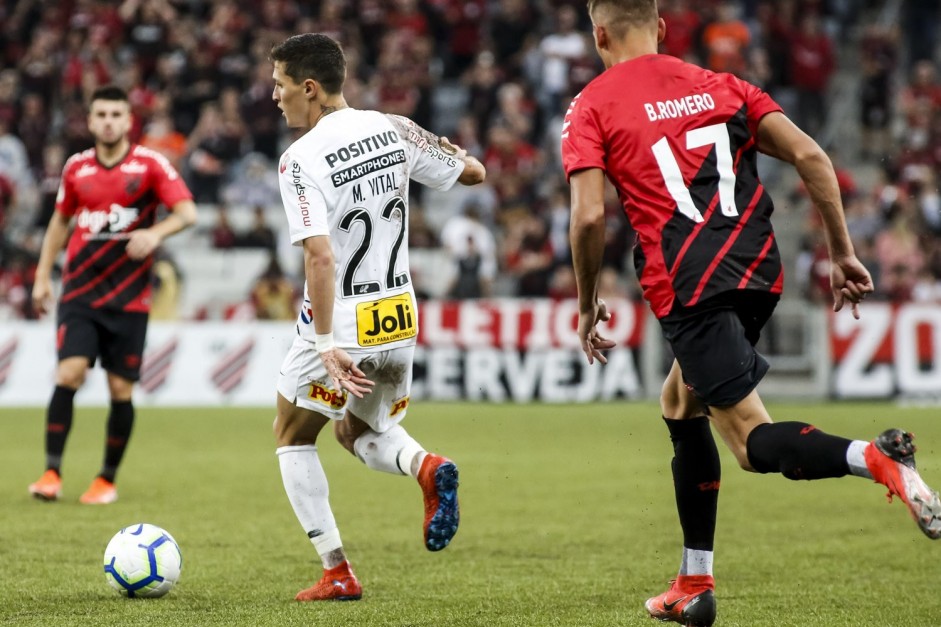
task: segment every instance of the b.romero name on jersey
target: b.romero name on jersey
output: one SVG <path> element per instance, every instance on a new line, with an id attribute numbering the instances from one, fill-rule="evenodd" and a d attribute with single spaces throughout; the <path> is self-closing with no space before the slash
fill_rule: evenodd
<path id="1" fill-rule="evenodd" d="M 688 95 L 684 97 L 642 104 L 650 122 L 688 116 L 715 109 L 715 102 L 710 93 Z"/>

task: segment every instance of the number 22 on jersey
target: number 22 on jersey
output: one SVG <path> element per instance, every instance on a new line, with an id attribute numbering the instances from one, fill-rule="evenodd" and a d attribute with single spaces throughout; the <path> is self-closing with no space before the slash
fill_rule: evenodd
<path id="1" fill-rule="evenodd" d="M 361 225 L 362 239 L 350 255 L 341 275 L 341 295 L 345 298 L 381 293 L 383 281 L 385 290 L 393 290 L 409 284 L 408 271 L 397 274 L 395 270 L 399 252 L 404 241 L 406 230 L 406 203 L 401 197 L 393 197 L 379 212 L 379 224 L 374 224 L 369 212 L 364 207 L 355 207 L 344 214 L 339 223 L 339 229 L 349 233 L 357 222 Z M 357 339 L 360 346 L 374 346 L 414 337 L 417 331 L 411 294 L 407 292 L 395 296 L 358 303 L 356 307 Z M 387 270 L 384 277 L 367 277 L 357 276 L 361 263 L 376 242 L 388 242 L 388 237 L 377 237 L 376 229 L 395 225 L 396 216 L 398 220 L 398 231 L 389 249 Z M 383 250 L 375 250 L 373 254 L 383 254 Z"/>

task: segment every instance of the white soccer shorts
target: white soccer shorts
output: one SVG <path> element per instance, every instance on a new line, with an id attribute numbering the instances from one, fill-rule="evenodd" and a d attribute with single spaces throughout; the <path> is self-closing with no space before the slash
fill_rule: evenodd
<path id="1" fill-rule="evenodd" d="M 277 388 L 280 394 L 300 407 L 320 413 L 334 420 L 342 420 L 347 409 L 366 423 L 373 430 L 380 433 L 384 432 L 401 421 L 407 413 L 412 375 L 412 368 L 415 346 L 408 346 L 377 352 L 347 351 L 366 376 L 375 383 L 371 392 L 360 399 L 344 391 L 335 390 L 319 355 L 311 343 L 296 337 L 281 367 Z"/>

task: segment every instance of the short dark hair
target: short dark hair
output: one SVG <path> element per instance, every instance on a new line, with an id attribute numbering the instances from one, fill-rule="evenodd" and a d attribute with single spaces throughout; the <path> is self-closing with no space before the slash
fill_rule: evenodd
<path id="1" fill-rule="evenodd" d="M 97 100 L 120 101 L 129 102 L 128 94 L 125 90 L 115 85 L 104 85 L 95 89 L 89 101 L 89 104 Z"/>
<path id="2" fill-rule="evenodd" d="M 609 26 L 618 33 L 623 33 L 629 25 L 634 26 L 658 21 L 658 11 L 657 0 L 588 0 L 587 5 L 589 15 L 594 16 L 595 11 L 601 9 L 608 10 Z"/>
<path id="3" fill-rule="evenodd" d="M 341 47 L 338 42 L 325 35 L 317 33 L 306 33 L 293 36 L 272 48 L 270 55 L 271 61 L 284 63 L 284 72 L 296 83 L 301 83 L 308 78 L 317 81 L 328 94 L 340 94 L 346 75 L 346 61 Z"/>

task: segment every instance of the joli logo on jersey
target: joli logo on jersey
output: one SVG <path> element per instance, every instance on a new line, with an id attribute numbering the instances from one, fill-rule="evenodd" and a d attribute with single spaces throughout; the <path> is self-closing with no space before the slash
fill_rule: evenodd
<path id="1" fill-rule="evenodd" d="M 365 302 L 357 304 L 356 311 L 358 334 L 358 343 L 362 346 L 373 346 L 410 338 L 415 336 L 417 332 L 414 315 L 414 307 L 410 293 L 375 301 Z"/>
<path id="2" fill-rule="evenodd" d="M 127 208 L 113 202 L 107 211 L 99 210 L 95 211 L 85 208 L 79 213 L 77 221 L 79 227 L 84 229 L 94 236 L 99 234 L 106 226 L 109 233 L 120 233 L 136 220 L 140 211 L 136 208 Z"/>

